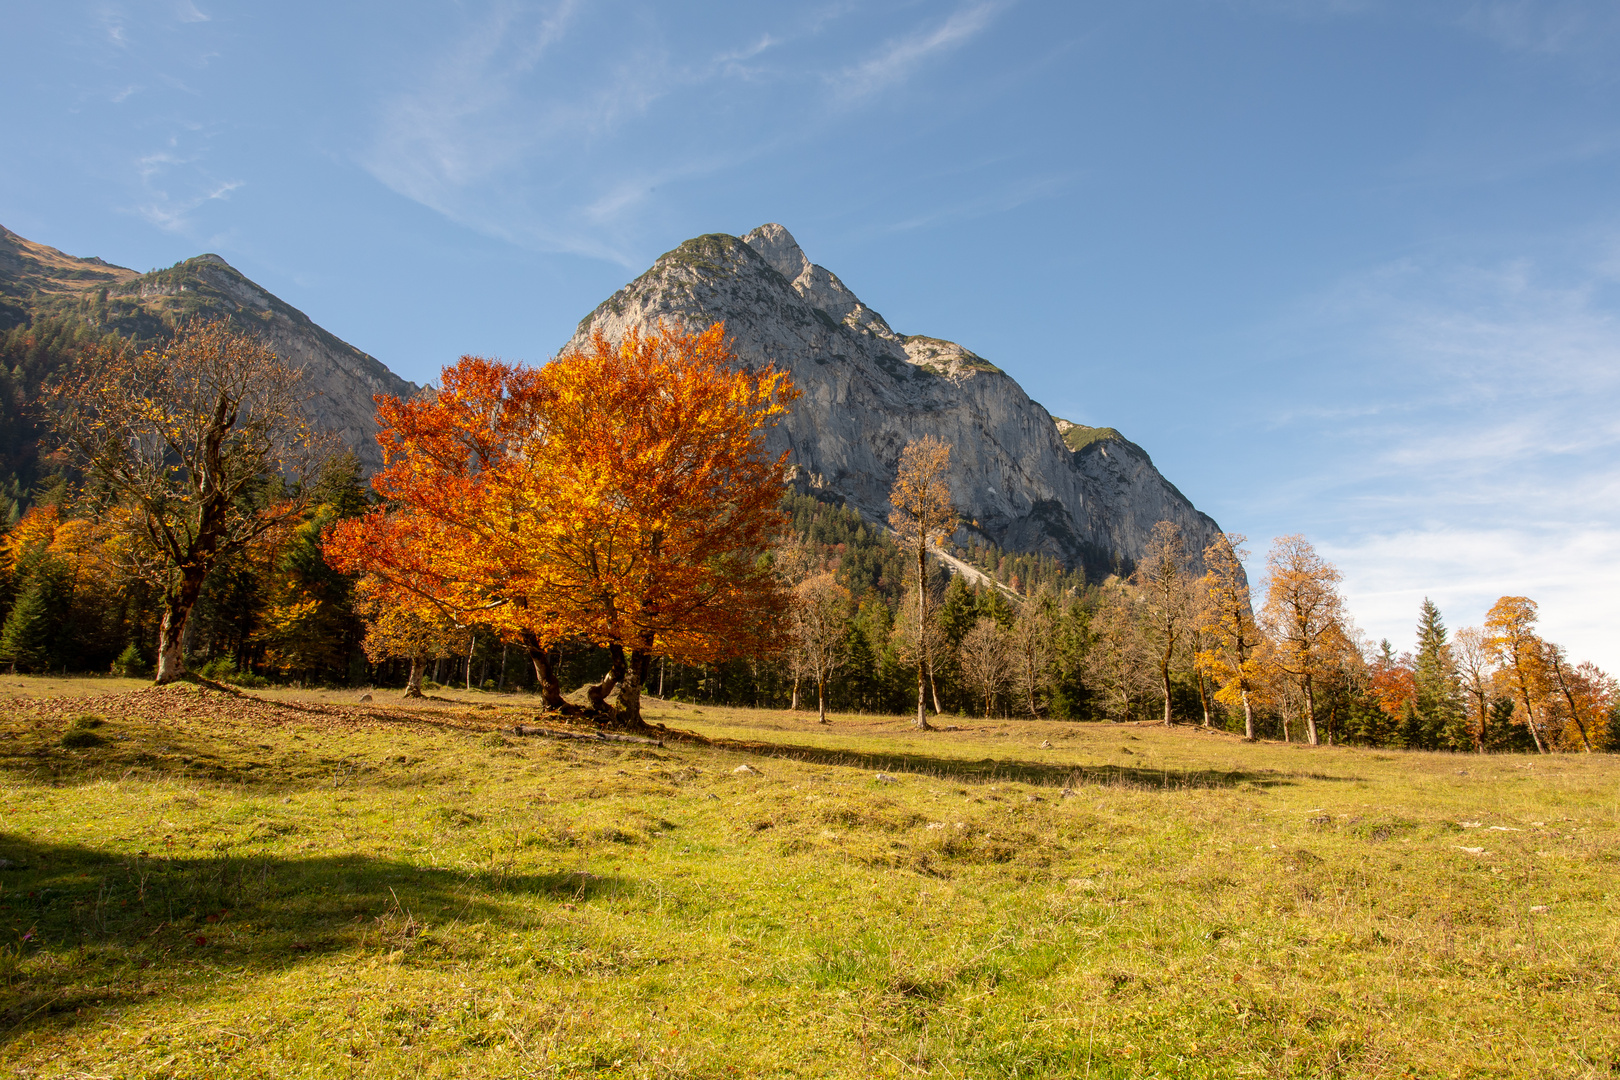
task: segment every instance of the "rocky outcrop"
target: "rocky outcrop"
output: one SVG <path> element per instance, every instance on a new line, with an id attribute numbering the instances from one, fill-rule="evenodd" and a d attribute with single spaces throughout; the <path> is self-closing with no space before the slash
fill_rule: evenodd
<path id="1" fill-rule="evenodd" d="M 167 335 L 180 321 L 194 316 L 226 318 L 263 339 L 282 359 L 303 372 L 307 414 L 314 426 L 332 432 L 355 453 L 368 473 L 382 466 L 378 444 L 373 395 L 414 396 L 421 388 L 391 372 L 384 364 L 314 324 L 306 315 L 253 283 L 218 255 L 206 254 L 146 275 L 94 259 L 77 258 L 27 240 L 0 227 L 0 328 L 42 315 L 67 315 L 146 344 Z"/>
<path id="2" fill-rule="evenodd" d="M 791 416 L 769 435 L 771 451 L 790 450 L 800 485 L 838 496 L 874 522 L 886 521 L 900 451 L 907 442 L 930 433 L 952 445 L 951 490 L 967 529 L 1008 550 L 1046 552 L 1097 577 L 1137 560 L 1156 521 L 1173 520 L 1198 552 L 1220 529 L 1159 474 L 1146 453 L 1111 429 L 1086 428 L 1055 419 L 1000 369 L 964 347 L 942 339 L 897 334 L 830 271 L 810 262 L 785 227 L 768 223 L 740 238 L 720 233 L 697 237 L 661 257 L 647 272 L 614 294 L 581 322 L 569 346 L 581 346 L 596 328 L 610 336 L 662 319 L 697 328 L 724 319 L 741 362 L 785 367 L 803 393 Z"/>

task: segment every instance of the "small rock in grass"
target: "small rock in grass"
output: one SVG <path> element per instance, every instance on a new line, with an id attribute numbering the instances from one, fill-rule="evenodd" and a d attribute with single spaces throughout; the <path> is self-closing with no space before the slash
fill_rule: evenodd
<path id="1" fill-rule="evenodd" d="M 366 693 L 359 698 L 359 702 L 364 703 L 372 702 L 373 698 L 370 693 Z"/>
<path id="2" fill-rule="evenodd" d="M 898 778 L 888 774 L 878 772 L 875 776 L 875 781 L 881 783 L 890 784 L 898 782 Z"/>
<path id="3" fill-rule="evenodd" d="M 1546 913 L 1549 909 L 1548 905 L 1538 905 L 1536 906 L 1532 906 L 1529 910 L 1533 913 Z"/>
<path id="4" fill-rule="evenodd" d="M 1047 748 L 1051 748 L 1052 744 L 1049 740 L 1043 740 L 1039 747 L 1045 749 Z"/>
<path id="5" fill-rule="evenodd" d="M 737 766 L 733 771 L 734 774 L 743 775 L 761 775 L 760 771 L 747 764 Z"/>

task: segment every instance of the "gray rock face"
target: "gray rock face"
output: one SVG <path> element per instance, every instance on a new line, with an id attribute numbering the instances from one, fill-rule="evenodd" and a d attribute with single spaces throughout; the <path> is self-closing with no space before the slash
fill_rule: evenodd
<path id="1" fill-rule="evenodd" d="M 373 396 L 380 393 L 408 399 L 421 389 L 394 374 L 384 364 L 319 327 L 304 314 L 253 283 L 216 254 L 201 255 L 164 270 L 143 274 L 93 258 L 78 258 L 28 240 L 0 227 L 0 330 L 41 315 L 68 315 L 106 331 L 115 331 L 143 345 L 166 338 L 176 324 L 193 317 L 229 318 L 237 328 L 257 334 L 285 361 L 303 372 L 305 390 L 313 395 L 305 410 L 313 425 L 333 433 L 356 453 L 367 473 L 382 467 Z"/>
<path id="2" fill-rule="evenodd" d="M 1146 453 L 1111 429 L 1091 429 L 1056 420 L 998 368 L 953 341 L 897 334 L 828 270 L 810 262 L 785 228 L 769 223 L 740 238 L 717 233 L 688 240 L 584 318 L 567 347 L 582 346 L 595 329 L 615 338 L 632 326 L 651 326 L 660 319 L 697 329 L 723 319 L 742 363 L 786 368 L 803 394 L 789 418 L 769 435 L 770 451 L 791 450 L 799 484 L 839 496 L 873 522 L 886 522 L 901 448 L 929 433 L 952 445 L 950 488 L 966 529 L 1008 550 L 1045 552 L 1098 578 L 1140 557 L 1154 523 L 1167 519 L 1180 525 L 1191 552 L 1201 552 L 1220 529 L 1159 474 Z"/>
<path id="3" fill-rule="evenodd" d="M 303 372 L 303 390 L 311 395 L 304 409 L 313 426 L 333 433 L 343 445 L 353 450 L 367 474 L 382 468 L 381 450 L 377 444 L 374 396 L 380 394 L 409 399 L 421 390 L 417 385 L 399 377 L 382 363 L 315 324 L 308 316 L 257 286 L 217 255 L 206 254 L 187 261 L 174 268 L 134 278 L 111 292 L 136 297 L 149 309 L 171 308 L 177 313 L 224 314 L 240 327 L 256 334 L 285 362 Z"/>

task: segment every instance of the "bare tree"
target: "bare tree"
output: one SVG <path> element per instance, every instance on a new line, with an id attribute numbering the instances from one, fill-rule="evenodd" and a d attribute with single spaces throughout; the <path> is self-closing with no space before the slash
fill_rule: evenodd
<path id="1" fill-rule="evenodd" d="M 926 607 L 927 622 L 919 633 L 918 618 L 925 610 L 909 588 L 902 600 L 891 631 L 899 659 L 904 665 L 920 664 L 926 673 L 929 694 L 935 716 L 942 714 L 937 687 L 937 669 L 947 659 L 950 649 L 949 639 L 939 617 L 938 589 L 930 582 L 930 593 Z"/>
<path id="2" fill-rule="evenodd" d="M 818 717 L 821 724 L 827 723 L 827 688 L 832 675 L 847 663 L 847 642 L 850 614 L 850 593 L 829 573 L 823 573 L 806 579 L 795 587 L 790 611 L 793 651 L 802 670 L 816 681 L 818 692 Z"/>
<path id="3" fill-rule="evenodd" d="M 258 536 L 301 514 L 308 503 L 306 480 L 315 475 L 324 459 L 327 442 L 313 434 L 303 419 L 300 375 L 259 341 L 220 322 L 194 322 L 182 328 L 166 346 L 137 353 L 126 347 L 102 346 L 52 393 L 54 427 L 77 463 L 101 487 L 139 509 L 143 538 L 162 558 L 162 607 L 156 683 L 168 683 L 185 674 L 183 647 L 185 626 L 209 573 L 219 559 L 248 545 Z M 280 478 L 291 493 L 264 507 L 253 506 L 253 487 Z"/>
<path id="4" fill-rule="evenodd" d="M 894 508 L 889 520 L 902 546 L 913 557 L 917 583 L 917 625 L 919 629 L 918 682 L 916 728 L 930 730 L 925 711 L 925 683 L 931 660 L 931 644 L 926 628 L 930 625 L 926 557 L 930 545 L 941 541 L 956 530 L 957 516 L 945 478 L 948 470 L 950 446 L 931 435 L 910 443 L 902 450 L 897 477 L 889 498 Z"/>
<path id="5" fill-rule="evenodd" d="M 996 696 L 1006 687 L 1009 677 L 1009 643 L 1007 634 L 992 618 L 980 617 L 964 636 L 958 648 L 958 657 L 964 681 L 983 698 L 985 718 L 991 717 Z"/>
<path id="6" fill-rule="evenodd" d="M 1009 643 L 1013 675 L 1019 694 L 1033 718 L 1041 716 L 1037 696 L 1050 686 L 1052 679 L 1051 666 L 1056 653 L 1056 622 L 1052 614 L 1054 599 L 1050 592 L 1044 591 L 1026 599 L 1017 613 L 1011 629 Z"/>
<path id="7" fill-rule="evenodd" d="M 1457 632 L 1451 644 L 1451 654 L 1459 676 L 1463 690 L 1474 706 L 1473 738 L 1475 752 L 1484 752 L 1484 739 L 1489 713 L 1492 676 L 1492 653 L 1487 635 L 1479 627 L 1465 627 Z"/>
<path id="8" fill-rule="evenodd" d="M 1151 657 L 1144 645 L 1137 602 L 1131 590 L 1117 584 L 1104 588 L 1089 625 L 1091 639 L 1084 654 L 1083 672 L 1087 685 L 1102 700 L 1105 713 L 1117 719 L 1128 719 L 1139 699 L 1152 691 Z"/>
<path id="9" fill-rule="evenodd" d="M 1139 590 L 1141 626 L 1152 655 L 1163 700 L 1163 722 L 1166 727 L 1172 724 L 1171 667 L 1191 628 L 1195 603 L 1184 543 L 1179 527 L 1171 521 L 1160 521 L 1154 525 L 1148 544 L 1132 580 Z"/>

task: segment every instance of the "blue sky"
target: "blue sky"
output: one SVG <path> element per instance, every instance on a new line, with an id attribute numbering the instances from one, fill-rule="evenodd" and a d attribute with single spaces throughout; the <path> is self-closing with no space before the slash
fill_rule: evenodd
<path id="1" fill-rule="evenodd" d="M 1620 322 L 1620 6 L 1593 0 L 1139 0 L 1135 2 L 519 3 L 226 4 L 200 0 L 5 2 L 0 223 L 33 240 L 145 270 L 210 250 L 405 376 L 424 382 L 464 351 L 543 361 L 599 301 L 684 237 L 778 221 L 900 331 L 953 338 L 995 361 L 1057 415 L 1125 431 L 1195 503 L 1263 552 L 1273 535 L 1302 531 L 1341 567 L 1359 625 L 1408 648 L 1420 598 L 1433 596 L 1453 628 L 1477 622 L 1499 594 L 1535 597 L 1548 635 L 1612 670 L 1620 668 Z"/>

